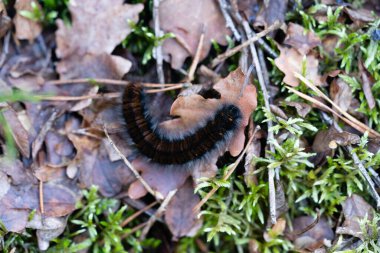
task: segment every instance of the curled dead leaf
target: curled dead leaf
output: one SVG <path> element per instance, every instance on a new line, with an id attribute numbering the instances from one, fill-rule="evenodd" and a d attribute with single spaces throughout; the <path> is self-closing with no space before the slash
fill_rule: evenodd
<path id="1" fill-rule="evenodd" d="M 283 82 L 289 85 L 294 87 L 299 85 L 300 81 L 295 77 L 294 73 L 302 73 L 303 66 L 305 65 L 306 73 L 306 78 L 313 81 L 316 86 L 321 86 L 322 84 L 321 77 L 318 73 L 318 68 L 319 62 L 317 58 L 313 55 L 308 55 L 304 56 L 299 53 L 296 49 L 279 46 L 280 52 L 281 52 L 279 57 L 275 59 L 275 64 L 285 75 Z"/>
<path id="2" fill-rule="evenodd" d="M 225 25 L 225 21 L 216 2 L 212 0 L 167 0 L 161 2 L 159 7 L 160 17 L 160 25 L 162 30 L 166 33 L 172 32 L 176 37 L 165 40 L 162 47 L 165 60 L 171 63 L 172 68 L 177 69 L 181 68 L 186 58 L 190 56 L 194 56 L 196 52 L 203 29 L 204 31 L 204 41 L 200 55 L 200 61 L 206 57 L 211 47 L 211 39 L 215 40 L 218 44 L 227 45 L 226 37 L 230 32 Z"/>
<path id="3" fill-rule="evenodd" d="M 284 44 L 290 45 L 291 46 L 295 49 L 302 55 L 307 55 L 311 49 L 312 49 L 317 46 L 321 45 L 321 41 L 317 35 L 312 31 L 307 31 L 300 25 L 293 23 L 289 23 L 288 25 L 287 36 L 285 39 Z"/>

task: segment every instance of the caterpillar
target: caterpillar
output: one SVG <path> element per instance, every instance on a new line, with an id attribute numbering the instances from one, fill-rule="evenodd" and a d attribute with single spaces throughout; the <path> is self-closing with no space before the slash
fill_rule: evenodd
<path id="1" fill-rule="evenodd" d="M 209 118 L 197 123 L 196 127 L 191 128 L 180 132 L 174 132 L 161 126 L 150 114 L 147 108 L 147 98 L 141 85 L 134 83 L 126 87 L 122 97 L 122 113 L 128 136 L 134 147 L 138 153 L 153 163 L 165 166 L 173 166 L 188 167 L 196 161 L 206 161 L 215 154 L 219 155 L 225 152 L 225 150 L 242 121 L 242 112 L 236 105 L 228 103 L 221 103 L 216 110 Z M 208 98 L 204 95 L 206 99 L 218 99 L 216 98 Z"/>

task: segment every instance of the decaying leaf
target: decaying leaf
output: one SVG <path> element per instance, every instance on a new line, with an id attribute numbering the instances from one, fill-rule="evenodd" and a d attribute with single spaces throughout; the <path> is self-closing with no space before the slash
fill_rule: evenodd
<path id="1" fill-rule="evenodd" d="M 306 55 L 308 54 L 310 50 L 319 45 L 321 45 L 321 41 L 317 35 L 312 31 L 307 31 L 301 26 L 297 24 L 293 23 L 289 23 L 288 25 L 287 36 L 285 39 L 284 44 L 291 46 L 295 49 L 302 55 Z"/>
<path id="2" fill-rule="evenodd" d="M 288 235 L 293 242 L 297 249 L 301 249 L 313 251 L 324 246 L 325 241 L 331 241 L 335 238 L 334 233 L 331 227 L 325 218 L 321 218 L 316 222 L 316 218 L 309 216 L 300 216 L 302 217 L 295 218 L 293 222 L 293 231 Z"/>
<path id="3" fill-rule="evenodd" d="M 359 220 L 363 220 L 365 217 L 369 220 L 372 220 L 375 210 L 359 195 L 354 194 L 348 198 L 342 203 L 345 220 L 342 226 L 337 229 L 337 234 L 346 234 L 354 236 L 363 239 L 363 235 L 359 224 Z"/>
<path id="4" fill-rule="evenodd" d="M 108 0 L 96 1 L 87 0 L 76 2 L 70 2 L 69 7 L 72 19 L 72 25 L 68 28 L 62 20 L 57 20 L 58 29 L 56 33 L 57 48 L 56 52 L 61 61 L 56 68 L 63 78 L 84 77 L 92 77 L 115 78 L 106 71 L 99 73 L 95 71 L 91 75 L 82 72 L 88 72 L 87 67 L 102 69 L 103 67 L 110 68 L 105 64 L 100 64 L 98 57 L 102 56 L 113 65 L 116 70 L 112 71 L 119 74 L 119 78 L 129 70 L 130 66 L 130 62 L 123 58 L 110 55 L 113 50 L 131 31 L 127 21 L 137 22 L 138 18 L 138 13 L 142 11 L 143 7 L 141 4 L 132 5 L 128 4 L 123 4 L 123 0 L 118 0 L 106 1 Z M 84 61 L 86 66 L 80 66 Z M 77 72 L 75 76 L 71 71 Z"/>
<path id="5" fill-rule="evenodd" d="M 353 96 L 352 91 L 349 85 L 340 78 L 334 80 L 330 86 L 330 95 L 334 103 L 336 103 L 343 111 L 347 111 L 349 109 Z"/>
<path id="6" fill-rule="evenodd" d="M 301 102 L 291 101 L 285 101 L 284 103 L 288 106 L 294 107 L 296 110 L 299 116 L 302 116 L 300 117 L 305 118 L 309 112 L 310 112 L 312 108 L 309 104 Z"/>
<path id="7" fill-rule="evenodd" d="M 17 12 L 15 17 L 13 21 L 14 21 L 15 26 L 16 30 L 16 37 L 19 39 L 23 39 L 32 40 L 36 38 L 41 32 L 42 30 L 42 26 L 39 22 L 26 17 L 22 15 L 22 11 L 28 11 L 32 13 L 33 13 L 33 10 L 32 3 L 38 7 L 36 8 L 41 8 L 39 5 L 38 1 L 34 0 L 17 0 L 15 6 Z"/>
<path id="8" fill-rule="evenodd" d="M 254 24 L 255 27 L 264 27 L 265 29 L 276 21 L 284 22 L 285 18 L 285 14 L 287 9 L 288 0 L 264 0 L 262 1 L 261 2 L 261 7 Z"/>
<path id="9" fill-rule="evenodd" d="M 162 30 L 166 33 L 172 32 L 176 37 L 165 40 L 163 44 L 163 52 L 165 60 L 171 63 L 172 68 L 177 69 L 181 68 L 186 58 L 190 56 L 194 56 L 196 52 L 202 32 L 204 31 L 204 41 L 200 56 L 201 61 L 207 56 L 211 46 L 211 39 L 215 40 L 219 44 L 224 45 L 228 44 L 225 37 L 231 33 L 225 26 L 225 21 L 216 2 L 212 0 L 167 0 L 161 2 L 159 9 L 160 15 L 160 25 Z"/>
<path id="10" fill-rule="evenodd" d="M 192 180 L 188 179 L 183 186 L 179 189 L 170 202 L 167 207 L 165 214 L 165 220 L 168 226 L 174 237 L 178 238 L 184 236 L 194 236 L 199 229 L 201 228 L 202 224 L 202 220 L 197 218 L 198 213 L 193 211 L 194 207 L 198 204 L 199 200 L 198 196 L 194 194 L 193 185 Z"/>
<path id="11" fill-rule="evenodd" d="M 294 76 L 295 72 L 299 73 L 303 73 L 303 66 L 305 66 L 305 70 L 306 78 L 313 81 L 314 85 L 321 86 L 322 84 L 321 77 L 318 73 L 318 69 L 319 61 L 315 56 L 311 55 L 303 56 L 299 54 L 297 50 L 293 48 L 288 48 L 279 46 L 281 53 L 279 57 L 275 59 L 275 64 L 285 75 L 283 82 L 291 86 L 298 86 L 300 81 Z"/>
<path id="12" fill-rule="evenodd" d="M 6 108 L 8 109 L 2 111 L 2 113 L 5 119 L 12 131 L 11 132 L 18 149 L 25 158 L 29 158 L 30 155 L 29 134 L 28 132 L 21 123 L 19 119 L 18 120 L 17 112 L 10 107 Z"/>
<path id="13" fill-rule="evenodd" d="M 362 82 L 362 88 L 367 101 L 368 105 L 371 110 L 376 106 L 376 102 L 372 92 L 372 87 L 374 83 L 374 81 L 372 77 L 368 71 L 365 67 L 363 63 L 363 62 L 360 61 L 359 64 L 359 70 L 361 74 Z"/>

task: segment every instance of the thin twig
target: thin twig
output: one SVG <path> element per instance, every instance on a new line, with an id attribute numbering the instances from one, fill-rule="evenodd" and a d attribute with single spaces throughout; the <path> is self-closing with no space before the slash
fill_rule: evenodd
<path id="1" fill-rule="evenodd" d="M 154 215 L 150 217 L 148 221 L 141 234 L 140 239 L 141 240 L 145 239 L 146 236 L 156 220 L 165 212 L 167 206 L 172 198 L 173 198 L 177 191 L 177 189 L 173 189 L 175 190 L 170 191 Z"/>
<path id="2" fill-rule="evenodd" d="M 54 80 L 48 81 L 44 84 L 47 85 L 59 85 L 76 84 L 80 83 L 91 84 L 102 84 L 111 85 L 126 86 L 133 82 L 125 80 L 106 79 L 100 78 L 81 78 L 79 79 L 59 80 Z M 178 85 L 178 83 L 168 84 L 147 83 L 139 82 L 145 87 L 166 87 Z"/>
<path id="3" fill-rule="evenodd" d="M 9 50 L 9 44 L 11 36 L 12 31 L 8 31 L 8 32 L 5 37 L 3 43 L 3 49 L 0 56 L 0 68 L 1 68 L 5 61 Z"/>
<path id="4" fill-rule="evenodd" d="M 150 204 L 139 210 L 127 218 L 121 223 L 121 227 L 125 227 L 128 223 L 132 221 L 140 215 L 148 210 L 160 202 L 156 201 L 155 201 Z"/>
<path id="5" fill-rule="evenodd" d="M 380 134 L 374 130 L 370 128 L 349 114 L 344 110 L 342 109 L 328 97 L 321 91 L 310 81 L 298 73 L 294 73 L 295 77 L 296 77 L 302 81 L 307 86 L 317 93 L 320 96 L 327 101 L 344 116 L 349 120 L 369 132 L 369 135 L 376 137 L 380 137 Z"/>
<path id="6" fill-rule="evenodd" d="M 39 180 L 39 201 L 41 214 L 44 214 L 45 210 L 44 212 L 44 199 L 43 195 L 44 197 L 43 190 L 43 181 L 41 180 Z"/>
<path id="7" fill-rule="evenodd" d="M 261 90 L 263 94 L 265 107 L 267 111 L 270 111 L 270 97 L 267 90 L 267 85 L 265 81 L 264 77 L 255 46 L 252 42 L 250 45 L 250 49 L 257 75 Z M 272 224 L 276 224 L 276 194 L 274 181 L 275 173 L 275 168 L 268 168 L 268 175 L 269 197 L 269 207 L 270 219 Z M 270 131 L 274 123 L 270 120 L 267 121 L 268 133 L 268 140 L 274 140 L 274 136 L 272 131 Z M 247 21 L 243 21 L 243 26 L 248 38 L 251 38 L 252 32 Z M 274 145 L 269 141 L 269 148 L 272 153 L 276 152 L 275 151 Z M 276 168 L 276 171 L 279 171 L 279 168 Z"/>
<path id="8" fill-rule="evenodd" d="M 120 239 L 122 240 L 128 237 L 133 234 L 137 231 L 141 229 L 142 228 L 147 225 L 147 222 L 143 222 L 145 223 L 142 223 L 138 225 L 133 228 L 127 233 L 123 234 Z M 100 244 L 102 244 L 101 242 Z"/>
<path id="9" fill-rule="evenodd" d="M 354 151 L 351 145 L 347 145 L 346 147 L 349 153 L 352 157 L 354 161 L 355 164 L 363 176 L 366 180 L 369 185 L 371 195 L 375 200 L 377 204 L 377 210 L 379 210 L 380 208 L 380 198 L 379 194 L 378 194 L 374 183 L 369 174 L 364 166 L 362 162 Z M 334 124 L 333 124 L 335 128 L 338 132 L 342 132 L 343 131 L 339 125 L 334 121 Z"/>
<path id="10" fill-rule="evenodd" d="M 155 48 L 155 52 L 157 65 L 156 66 L 159 83 L 165 83 L 163 68 L 163 64 L 162 47 L 161 43 L 159 42 L 157 46 Z M 160 0 L 154 0 L 153 3 L 153 14 L 154 26 L 155 36 L 159 38 L 162 36 L 162 32 L 160 28 L 159 8 Z"/>
<path id="11" fill-rule="evenodd" d="M 103 129 L 106 136 L 109 141 L 110 145 L 113 147 L 117 154 L 121 157 L 124 162 L 129 168 L 135 176 L 137 180 L 141 181 L 140 182 L 149 193 L 156 197 L 157 201 L 158 200 L 164 199 L 163 198 L 162 194 L 158 192 L 153 190 L 146 181 L 142 178 L 138 172 L 129 161 L 121 152 L 118 148 L 114 143 L 110 137 L 107 130 L 105 125 L 103 125 Z"/>
<path id="12" fill-rule="evenodd" d="M 248 141 L 244 149 L 238 158 L 235 162 L 228 166 L 228 170 L 226 174 L 224 175 L 223 180 L 227 180 L 230 177 L 237 167 L 245 154 L 246 153 L 258 130 L 260 130 L 260 126 L 256 126 L 256 127 L 251 137 Z M 199 211 L 201 208 L 207 201 L 210 197 L 212 197 L 219 188 L 219 186 L 215 186 L 214 188 L 210 190 L 204 198 L 193 208 L 193 212 L 195 213 Z"/>
<path id="13" fill-rule="evenodd" d="M 160 89 L 154 89 L 146 90 L 145 93 L 157 93 L 167 91 L 179 89 L 186 88 L 190 87 L 189 83 L 182 83 L 184 84 L 179 84 L 174 86 Z"/>
<path id="14" fill-rule="evenodd" d="M 368 130 L 369 134 L 370 137 L 374 137 L 372 133 L 369 132 L 369 129 L 371 129 L 367 126 L 364 127 L 364 128 L 352 122 L 348 119 L 344 117 L 340 114 L 333 110 L 329 107 L 318 100 L 310 96 L 296 90 L 288 86 L 284 86 L 288 89 L 300 97 L 305 99 L 312 103 L 313 103 L 323 109 L 333 114 L 338 117 L 346 123 L 357 130 L 362 133 L 364 133 Z"/>
<path id="15" fill-rule="evenodd" d="M 117 98 L 121 96 L 121 93 L 119 92 L 115 92 L 111 93 L 108 93 L 94 94 L 79 96 L 53 96 L 41 95 L 37 95 L 37 98 L 41 100 L 58 101 L 76 101 L 90 99 L 98 99 L 113 98 Z"/>
<path id="16" fill-rule="evenodd" d="M 191 82 L 194 78 L 194 74 L 200 59 L 201 54 L 203 45 L 204 44 L 204 40 L 205 34 L 204 28 L 203 26 L 202 31 L 197 48 L 196 53 L 194 57 L 193 61 L 188 72 L 188 81 Z"/>
<path id="17" fill-rule="evenodd" d="M 227 10 L 228 8 L 228 6 L 225 0 L 218 0 L 219 5 L 226 22 L 226 27 L 231 29 L 232 32 L 236 40 L 239 41 L 241 40 L 241 36 L 236 27 L 232 19 Z"/>
<path id="18" fill-rule="evenodd" d="M 211 64 L 213 68 L 221 62 L 235 54 L 240 51 L 244 48 L 255 42 L 260 38 L 264 37 L 265 36 L 269 33 L 281 27 L 282 23 L 278 21 L 276 21 L 276 22 L 264 30 L 249 39 L 238 46 L 231 49 L 220 55 L 213 60 Z"/>

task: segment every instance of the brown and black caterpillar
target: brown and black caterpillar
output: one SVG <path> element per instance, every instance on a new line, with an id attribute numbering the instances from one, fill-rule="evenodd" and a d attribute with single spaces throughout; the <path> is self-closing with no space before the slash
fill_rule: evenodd
<path id="1" fill-rule="evenodd" d="M 207 161 L 211 157 L 225 152 L 226 148 L 241 124 L 243 117 L 242 113 L 239 107 L 231 103 L 220 103 L 213 114 L 201 122 L 197 123 L 197 127 L 178 132 L 174 132 L 161 126 L 152 116 L 147 109 L 147 102 L 143 87 L 137 84 L 131 84 L 126 87 L 122 99 L 122 110 L 127 132 L 130 140 L 139 153 L 145 157 L 151 162 L 168 167 L 172 166 L 190 168 L 196 161 Z"/>

